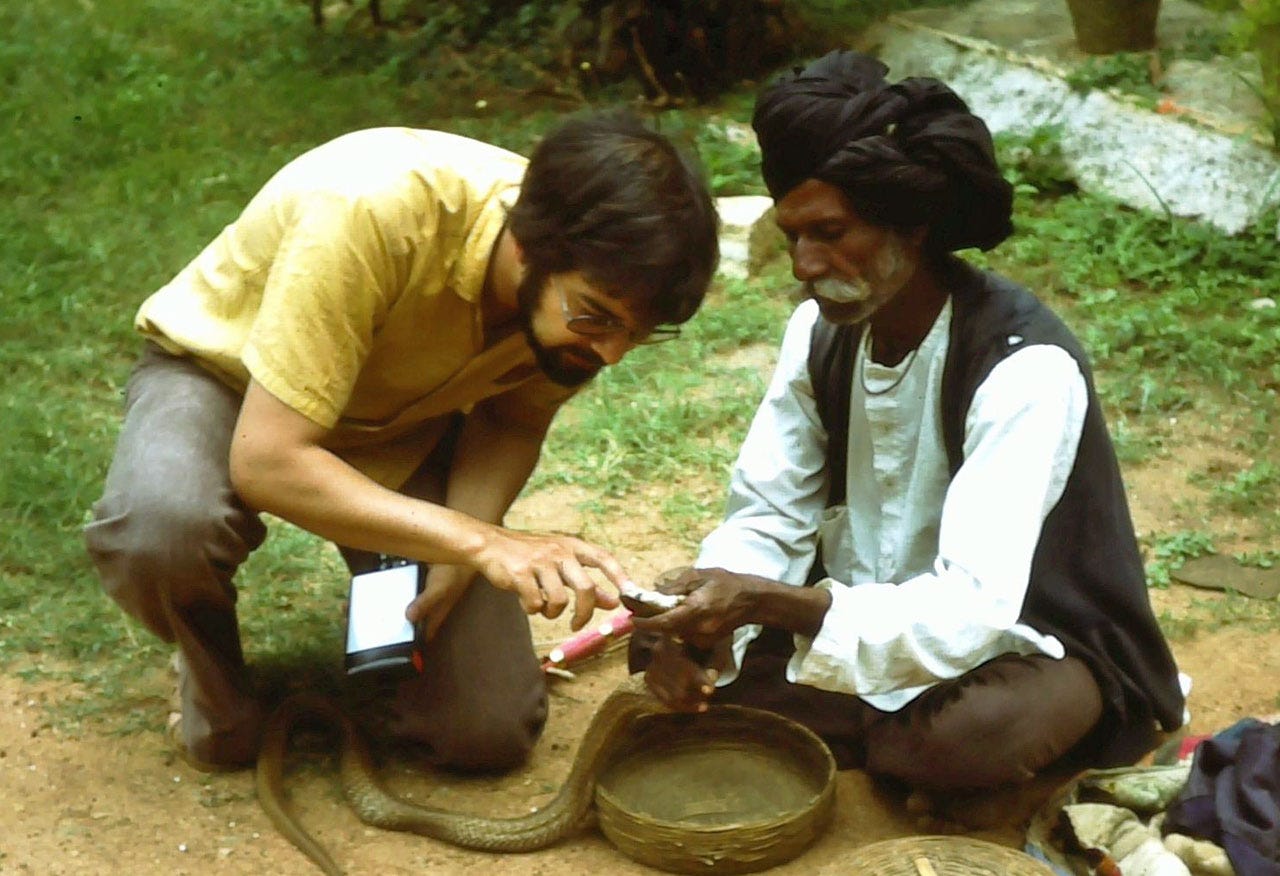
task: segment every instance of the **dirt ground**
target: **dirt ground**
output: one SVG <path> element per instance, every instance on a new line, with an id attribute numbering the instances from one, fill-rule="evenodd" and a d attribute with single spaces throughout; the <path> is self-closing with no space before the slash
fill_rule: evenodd
<path id="1" fill-rule="evenodd" d="M 8 674 L 0 677 L 0 874 L 228 874 L 309 875 L 320 872 L 274 830 L 257 805 L 251 772 L 204 776 L 178 760 L 160 732 L 66 736 L 51 723 L 47 706 L 77 693 L 49 683 L 31 684 Z M 521 876 L 589 876 L 596 873 L 639 874 L 654 872 L 622 856 L 594 829 L 545 851 L 504 857 L 458 850 L 423 838 L 371 829 L 361 824 L 344 804 L 330 760 L 312 757 L 287 780 L 300 818 L 351 876 L 434 873 L 500 873 Z M 575 679 L 552 681 L 552 712 L 546 732 L 526 767 L 498 778 L 457 778 L 393 762 L 383 773 L 390 787 L 414 801 L 493 816 L 516 816 L 548 801 L 564 778 L 579 735 L 599 703 L 626 674 L 622 652 L 616 650 L 579 667 Z M 1250 521 L 1211 514 L 1203 490 L 1188 483 L 1187 474 L 1215 467 L 1234 472 L 1248 463 L 1213 423 L 1172 427 L 1166 454 L 1125 472 L 1138 533 L 1208 530 L 1219 536 L 1219 550 L 1265 549 Z M 1195 683 L 1189 699 L 1192 733 L 1213 732 L 1245 716 L 1274 715 L 1280 708 L 1280 630 L 1257 632 L 1242 627 L 1205 624 L 1197 636 L 1173 643 L 1178 662 Z M 603 516 L 580 514 L 577 503 L 592 497 L 567 489 L 546 490 L 519 500 L 508 520 L 514 527 L 579 533 L 610 548 L 641 582 L 691 559 L 679 534 L 668 531 L 659 514 L 665 492 L 676 489 L 720 505 L 719 484 L 660 486 Z M 781 874 L 847 874 L 850 851 L 874 840 L 931 831 L 854 770 L 837 778 L 837 812 L 831 827 L 801 857 L 772 871 Z M 1176 586 L 1151 592 L 1156 611 L 1187 612 L 1222 598 L 1219 594 Z M 173 682 L 163 666 L 142 669 L 138 686 L 157 705 L 165 702 Z M 534 637 L 544 653 L 568 635 L 567 621 L 533 620 Z M 1017 847 L 1022 839 L 1016 824 L 973 834 Z"/>
<path id="2" fill-rule="evenodd" d="M 44 705 L 67 695 L 65 689 L 0 677 L 0 874 L 310 874 L 319 871 L 275 832 L 257 805 L 250 772 L 204 777 L 176 759 L 160 733 L 65 738 L 48 721 Z M 582 876 L 605 871 L 624 874 L 654 872 L 622 856 L 594 829 L 545 852 L 503 857 L 457 850 L 420 837 L 373 830 L 359 823 L 343 803 L 330 760 L 314 755 L 288 778 L 302 820 L 350 874 L 503 872 L 525 876 Z M 578 667 L 576 678 L 552 681 L 552 714 L 547 731 L 526 768 L 501 778 L 460 778 L 422 772 L 403 762 L 386 769 L 389 785 L 412 799 L 463 811 L 511 817 L 550 800 L 565 774 L 578 737 L 599 702 L 625 674 L 623 652 L 615 650 Z M 1174 644 L 1180 666 L 1195 679 L 1190 701 L 1192 733 L 1214 731 L 1243 716 L 1275 714 L 1280 675 L 1280 629 L 1265 633 L 1208 625 L 1194 638 Z M 579 532 L 612 548 L 640 581 L 690 560 L 660 521 L 661 489 L 628 504 L 626 512 L 583 518 L 575 508 L 587 496 L 570 489 L 547 490 L 519 500 L 508 521 L 514 526 Z M 1206 425 L 1198 433 L 1184 429 L 1172 454 L 1127 473 L 1138 532 L 1204 528 L 1203 504 L 1185 478 L 1190 466 L 1221 458 L 1222 465 L 1238 465 L 1225 438 Z M 874 840 L 930 830 L 856 771 L 838 775 L 836 821 L 805 854 L 775 873 L 844 874 L 849 850 Z M 1158 610 L 1180 611 L 1219 594 L 1177 586 L 1151 592 Z M 1234 533 L 1239 542 L 1219 549 L 1258 549 L 1247 520 L 1213 519 L 1207 525 L 1216 533 Z M 534 637 L 544 653 L 568 634 L 565 621 L 534 620 Z M 163 668 L 154 668 L 143 683 L 162 703 L 172 682 Z M 1012 825 L 973 834 L 1015 846 L 1021 842 L 1020 832 Z M 714 485 L 682 485 L 682 489 L 718 493 Z"/>

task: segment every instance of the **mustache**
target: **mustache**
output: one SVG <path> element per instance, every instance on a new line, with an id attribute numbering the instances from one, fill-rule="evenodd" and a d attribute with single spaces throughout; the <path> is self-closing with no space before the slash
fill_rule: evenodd
<path id="1" fill-rule="evenodd" d="M 800 288 L 803 298 L 815 298 L 838 304 L 859 303 L 871 298 L 875 291 L 869 283 L 862 279 L 848 280 L 833 278 L 820 278 L 815 280 L 806 281 Z"/>

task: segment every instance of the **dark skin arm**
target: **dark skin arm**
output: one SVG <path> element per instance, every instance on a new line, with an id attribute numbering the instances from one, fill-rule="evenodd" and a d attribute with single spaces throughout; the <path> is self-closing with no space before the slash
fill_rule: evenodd
<path id="1" fill-rule="evenodd" d="M 646 684 L 660 701 L 678 711 L 705 711 L 719 673 L 715 667 L 726 665 L 731 633 L 740 626 L 755 623 L 807 636 L 816 635 L 832 602 L 829 592 L 811 587 L 796 587 L 756 576 L 740 574 L 718 569 L 689 569 L 661 587 L 662 592 L 685 595 L 683 603 L 652 618 L 635 618 L 636 629 L 661 636 L 646 674 Z M 704 653 L 691 656 L 686 644 Z M 706 667 L 696 658 L 709 654 Z"/>

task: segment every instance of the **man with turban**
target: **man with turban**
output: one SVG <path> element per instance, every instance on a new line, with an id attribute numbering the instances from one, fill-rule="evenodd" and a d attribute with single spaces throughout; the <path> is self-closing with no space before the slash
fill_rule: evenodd
<path id="1" fill-rule="evenodd" d="M 790 319 L 772 380 L 732 473 L 727 518 L 704 541 L 695 565 L 662 587 L 686 595 L 680 606 L 640 622 L 631 660 L 658 697 L 679 710 L 700 711 L 710 702 L 755 706 L 781 713 L 810 727 L 827 742 L 842 767 L 856 766 L 925 791 L 959 791 L 1023 783 L 1045 770 L 1131 763 L 1182 722 L 1184 704 L 1176 667 L 1153 616 L 1121 478 L 1083 349 L 1061 321 L 1027 291 L 952 254 L 969 246 L 989 250 L 1011 234 L 1012 194 L 997 165 L 988 128 L 949 87 L 931 78 L 886 82 L 887 67 L 875 59 L 846 51 L 831 53 L 763 91 L 754 113 L 764 176 L 807 299 Z"/>

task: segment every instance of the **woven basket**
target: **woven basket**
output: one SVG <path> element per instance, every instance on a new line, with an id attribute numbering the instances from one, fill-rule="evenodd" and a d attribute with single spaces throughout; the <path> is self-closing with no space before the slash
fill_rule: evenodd
<path id="1" fill-rule="evenodd" d="M 1019 851 L 989 842 L 965 837 L 941 836 L 912 836 L 876 842 L 857 849 L 847 861 L 845 872 L 853 874 L 874 874 L 878 876 L 1054 876 L 1054 872 L 1045 864 Z"/>
<path id="2" fill-rule="evenodd" d="M 598 780 L 595 799 L 599 825 L 607 838 L 623 853 L 647 866 L 678 873 L 733 874 L 759 871 L 790 860 L 807 848 L 830 823 L 834 805 L 835 762 L 825 744 L 807 728 L 773 713 L 736 706 L 716 706 L 697 716 L 665 714 L 646 716 L 633 724 L 623 749 Z"/>

